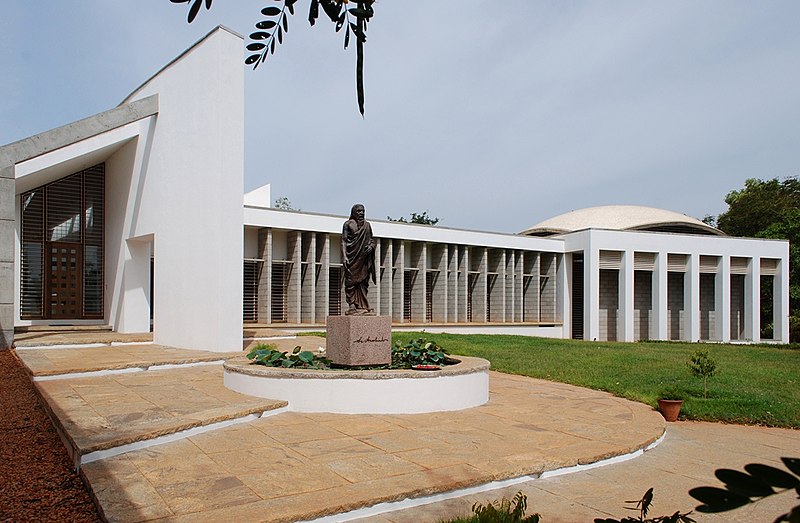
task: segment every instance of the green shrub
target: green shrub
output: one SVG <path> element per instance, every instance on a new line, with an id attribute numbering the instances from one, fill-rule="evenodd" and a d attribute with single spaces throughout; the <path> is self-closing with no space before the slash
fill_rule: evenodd
<path id="1" fill-rule="evenodd" d="M 692 375 L 703 379 L 704 389 L 704 398 L 708 398 L 707 387 L 708 378 L 713 377 L 716 371 L 716 363 L 709 355 L 708 350 L 698 350 L 693 353 L 688 363 L 689 370 Z"/>

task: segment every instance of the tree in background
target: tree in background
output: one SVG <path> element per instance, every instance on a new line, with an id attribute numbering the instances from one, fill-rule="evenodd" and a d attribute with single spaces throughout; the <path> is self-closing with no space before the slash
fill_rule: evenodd
<path id="1" fill-rule="evenodd" d="M 284 210 L 296 211 L 300 211 L 300 209 L 293 207 L 292 203 L 288 197 L 283 196 L 275 199 L 273 207 L 277 209 Z"/>
<path id="2" fill-rule="evenodd" d="M 435 218 L 428 216 L 428 211 L 426 210 L 419 214 L 413 211 L 410 215 L 410 219 L 406 220 L 405 216 L 397 219 L 394 219 L 387 215 L 387 220 L 398 222 L 419 224 L 428 225 L 436 225 L 440 220 L 440 218 Z"/>
<path id="3" fill-rule="evenodd" d="M 800 341 L 800 180 L 795 176 L 780 180 L 776 178 L 769 180 L 747 179 L 743 189 L 730 191 L 725 198 L 729 209 L 717 216 L 715 220 L 717 228 L 732 236 L 784 239 L 790 240 L 790 270 L 789 274 L 790 286 L 790 341 L 795 342 Z M 765 306 L 762 316 L 762 334 L 771 335 L 772 311 Z M 762 303 L 772 303 L 772 287 L 762 288 Z M 714 220 L 714 216 L 708 216 L 703 220 L 708 223 Z"/>

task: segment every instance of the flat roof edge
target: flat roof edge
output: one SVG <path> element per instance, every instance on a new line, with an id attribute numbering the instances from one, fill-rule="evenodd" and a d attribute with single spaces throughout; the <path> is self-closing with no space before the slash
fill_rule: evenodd
<path id="1" fill-rule="evenodd" d="M 138 120 L 157 114 L 159 109 L 158 95 L 156 94 L 82 119 L 23 139 L 0 147 L 0 168 L 4 168 L 79 142 L 123 126 Z"/>

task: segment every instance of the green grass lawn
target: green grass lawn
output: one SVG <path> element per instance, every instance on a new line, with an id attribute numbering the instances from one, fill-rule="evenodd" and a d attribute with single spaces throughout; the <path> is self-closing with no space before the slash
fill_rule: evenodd
<path id="1" fill-rule="evenodd" d="M 660 391 L 674 387 L 682 393 L 684 401 L 682 415 L 688 419 L 800 428 L 800 349 L 785 346 L 710 344 L 659 342 L 620 343 L 551 339 L 504 335 L 461 335 L 412 332 L 394 333 L 393 339 L 404 343 L 421 336 L 436 342 L 452 354 L 481 357 L 490 360 L 493 370 L 567 383 L 610 392 L 618 396 L 656 406 Z M 703 380 L 690 376 L 687 364 L 691 354 L 699 349 L 706 349 L 717 364 L 717 374 L 709 380 L 707 399 L 703 398 Z"/>

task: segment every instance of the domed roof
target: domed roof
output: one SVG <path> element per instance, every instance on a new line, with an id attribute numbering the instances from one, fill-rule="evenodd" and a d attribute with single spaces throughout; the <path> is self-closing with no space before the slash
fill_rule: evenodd
<path id="1" fill-rule="evenodd" d="M 627 205 L 608 205 L 581 209 L 572 211 L 543 221 L 520 233 L 524 235 L 535 236 L 551 236 L 591 228 L 617 230 L 639 230 L 661 232 L 670 232 L 686 234 L 715 235 L 725 235 L 722 231 L 710 226 L 699 220 L 676 212 L 650 207 Z"/>

